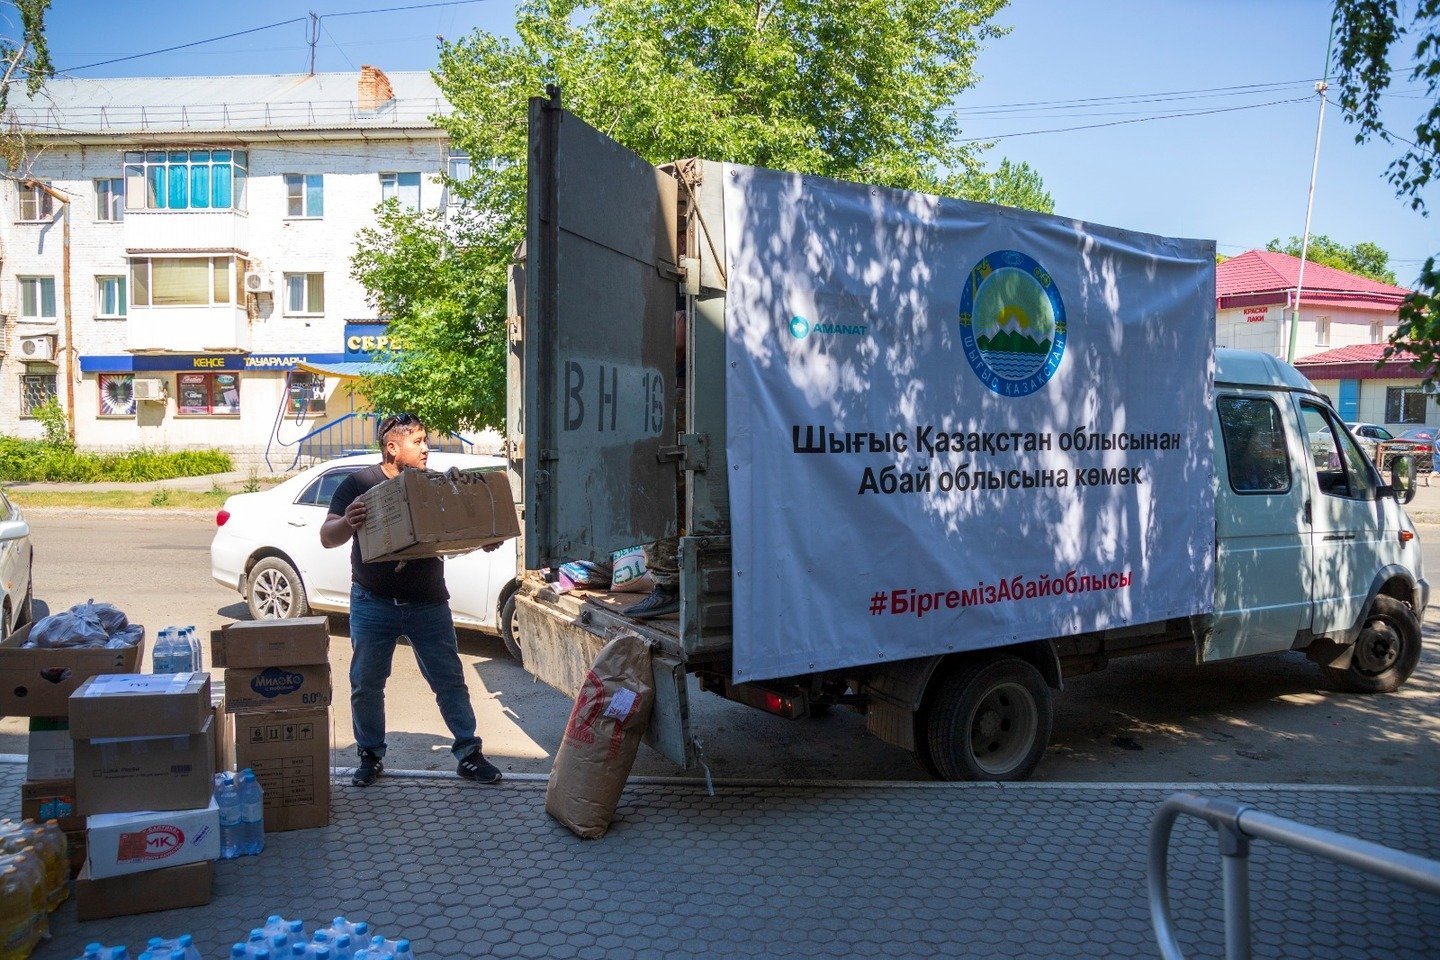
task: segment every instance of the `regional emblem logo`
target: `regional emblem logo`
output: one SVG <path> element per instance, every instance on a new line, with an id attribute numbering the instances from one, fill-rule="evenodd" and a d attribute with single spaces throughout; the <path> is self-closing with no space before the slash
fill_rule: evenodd
<path id="1" fill-rule="evenodd" d="M 969 271 L 960 303 L 959 326 L 965 356 L 976 376 L 992 391 L 1003 396 L 1016 397 L 1030 395 L 1046 384 L 1059 368 L 1066 347 L 1067 327 L 1064 305 L 1052 277 L 1032 257 L 1020 252 L 1002 249 L 984 257 Z"/>

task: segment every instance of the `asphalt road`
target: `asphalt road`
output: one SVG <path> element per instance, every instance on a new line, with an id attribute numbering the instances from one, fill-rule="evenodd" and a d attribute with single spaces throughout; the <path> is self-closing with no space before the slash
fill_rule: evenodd
<path id="1" fill-rule="evenodd" d="M 1318 669 L 1296 653 L 1198 667 L 1180 653 L 1119 660 L 1107 671 L 1071 680 L 1058 700 L 1052 747 L 1034 779 L 1041 781 L 1311 783 L 1440 786 L 1440 619 L 1431 608 L 1421 666 L 1397 694 L 1368 698 L 1329 691 Z M 240 597 L 210 580 L 208 548 L 214 526 L 207 513 L 29 511 L 36 546 L 35 593 L 41 613 L 91 598 L 114 603 L 153 634 L 167 624 L 193 624 L 203 632 L 248 615 Z M 926 779 L 908 753 L 870 738 L 861 717 L 843 709 L 821 719 L 787 721 L 697 691 L 691 701 L 709 767 L 716 778 Z M 508 658 L 498 638 L 462 631 L 461 648 L 487 754 L 505 771 L 547 773 L 569 713 L 570 701 L 527 675 Z M 449 738 L 411 655 L 401 647 L 389 688 L 390 768 L 450 770 Z M 332 618 L 331 660 L 335 678 L 334 763 L 353 764 L 347 677 L 350 654 L 343 618 Z M 0 718 L 0 754 L 25 752 L 24 718 Z M 664 757 L 642 749 L 635 773 L 655 775 L 680 774 Z M 1427 570 L 1440 572 L 1440 525 L 1422 529 Z"/>

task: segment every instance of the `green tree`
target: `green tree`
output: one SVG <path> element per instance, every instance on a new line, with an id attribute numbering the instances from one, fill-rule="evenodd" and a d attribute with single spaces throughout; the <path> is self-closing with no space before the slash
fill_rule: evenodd
<path id="1" fill-rule="evenodd" d="M 1397 285 L 1396 275 L 1389 267 L 1389 254 L 1376 244 L 1362 241 L 1351 247 L 1347 247 L 1325 235 L 1317 235 L 1310 238 L 1305 257 L 1307 261 L 1339 269 L 1391 285 Z M 1270 241 L 1266 246 L 1267 251 L 1285 253 L 1298 258 L 1301 252 L 1301 238 L 1293 235 L 1283 243 L 1277 238 Z"/>
<path id="2" fill-rule="evenodd" d="M 1429 215 L 1423 194 L 1440 173 L 1437 158 L 1440 153 L 1440 0 L 1415 0 L 1407 22 L 1401 17 L 1396 0 L 1337 0 L 1335 7 L 1335 63 L 1341 103 L 1347 120 L 1357 126 L 1357 143 L 1376 138 L 1403 148 L 1386 172 L 1400 199 L 1422 216 Z M 1398 328 L 1391 337 L 1386 357 L 1402 349 L 1413 354 L 1427 384 L 1436 380 L 1436 364 L 1440 357 L 1440 273 L 1435 256 L 1428 257 L 1400 314 Z M 1411 82 L 1425 86 L 1420 102 L 1427 105 L 1407 137 L 1389 130 L 1381 118 L 1381 99 L 1389 90 L 1392 79 L 1391 52 L 1398 47 L 1403 51 L 1409 45 L 1409 60 L 1404 70 Z"/>
<path id="3" fill-rule="evenodd" d="M 515 41 L 480 32 L 442 46 L 436 79 L 454 111 L 437 119 L 457 147 L 470 153 L 473 176 L 448 186 L 462 202 L 445 223 L 425 214 L 388 211 L 377 229 L 364 234 L 352 269 L 409 350 L 361 387 L 378 407 L 411 407 L 437 427 L 497 425 L 503 417 L 507 266 L 524 233 L 527 99 L 558 83 L 568 109 L 655 164 L 695 156 L 1047 210 L 1054 207 L 1036 170 L 1006 161 L 988 171 L 980 160 L 985 146 L 961 143 L 959 123 L 946 105 L 977 81 L 973 65 L 983 43 L 1004 33 L 990 22 L 1005 0 L 523 0 L 518 8 Z"/>
<path id="4" fill-rule="evenodd" d="M 9 0 L 20 18 L 18 32 L 11 23 L 5 35 L 0 35 L 0 116 L 6 112 L 11 85 L 23 79 L 27 93 L 33 97 L 54 72 L 44 31 L 44 18 L 52 0 Z M 0 155 L 12 171 L 23 172 L 24 162 L 29 149 L 29 137 L 12 124 L 10 129 L 0 134 Z"/>

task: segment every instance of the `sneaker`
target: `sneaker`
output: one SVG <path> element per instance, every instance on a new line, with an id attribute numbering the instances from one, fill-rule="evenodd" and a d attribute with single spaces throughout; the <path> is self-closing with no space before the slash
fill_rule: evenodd
<path id="1" fill-rule="evenodd" d="M 359 763 L 352 777 L 352 785 L 359 787 L 367 787 L 375 782 L 383 771 L 383 763 L 380 756 L 372 751 L 362 749 L 359 753 Z"/>
<path id="2" fill-rule="evenodd" d="M 651 593 L 641 600 L 622 611 L 623 615 L 636 619 L 642 620 L 655 618 L 677 613 L 679 609 L 679 596 L 677 587 L 657 585 Z"/>
<path id="3" fill-rule="evenodd" d="M 457 768 L 457 773 L 460 777 L 482 783 L 491 784 L 498 782 L 504 778 L 502 772 L 485 758 L 480 750 L 476 749 L 460 761 Z"/>

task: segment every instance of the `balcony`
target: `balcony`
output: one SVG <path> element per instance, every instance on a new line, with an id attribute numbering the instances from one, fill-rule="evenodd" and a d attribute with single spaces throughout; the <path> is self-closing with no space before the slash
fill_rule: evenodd
<path id="1" fill-rule="evenodd" d="M 125 210 L 123 222 L 123 234 L 127 253 L 134 255 L 154 253 L 238 251 L 242 254 L 248 254 L 248 215 L 242 211 L 192 209 L 188 210 Z"/>
<path id="2" fill-rule="evenodd" d="M 131 307 L 126 321 L 127 349 L 132 352 L 157 351 L 196 353 L 219 351 L 248 351 L 250 347 L 250 326 L 244 309 L 231 304 L 204 307 Z"/>

